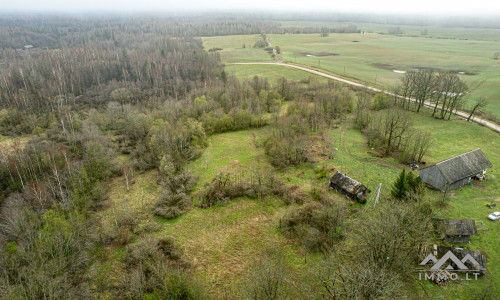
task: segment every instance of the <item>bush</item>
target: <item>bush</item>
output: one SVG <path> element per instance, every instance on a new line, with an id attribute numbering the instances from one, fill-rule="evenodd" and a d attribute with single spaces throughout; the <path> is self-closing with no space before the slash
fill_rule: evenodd
<path id="1" fill-rule="evenodd" d="M 283 200 L 286 205 L 290 205 L 295 204 L 301 205 L 305 203 L 309 198 L 307 194 L 300 189 L 298 185 L 289 185 L 282 183 L 276 186 L 273 190 L 273 194 Z"/>
<path id="2" fill-rule="evenodd" d="M 256 48 L 264 48 L 268 46 L 267 42 L 263 39 L 261 39 L 256 42 L 255 42 L 253 47 Z"/>
<path id="3" fill-rule="evenodd" d="M 314 168 L 314 172 L 316 176 L 317 179 L 323 179 L 330 178 L 331 174 L 333 174 L 334 168 L 330 167 L 327 163 L 324 163 Z"/>
<path id="4" fill-rule="evenodd" d="M 123 227 L 119 227 L 116 233 L 116 236 L 114 240 L 118 246 L 123 246 L 129 244 L 132 240 L 134 235 L 133 234 L 130 230 L 130 229 Z"/>
<path id="5" fill-rule="evenodd" d="M 124 278 L 122 285 L 126 298 L 131 299 L 187 299 L 191 300 L 208 298 L 204 286 L 194 279 L 194 274 L 190 271 L 171 264 L 167 262 L 156 261 L 149 264 L 140 266 L 125 277 Z"/>
<path id="6" fill-rule="evenodd" d="M 413 264 L 421 259 L 421 252 L 424 246 L 431 243 L 433 228 L 431 220 L 432 216 L 432 207 L 426 202 L 419 204 L 410 202 L 404 203 L 397 201 L 386 201 L 378 204 L 373 211 L 357 218 L 352 226 L 353 230 L 349 236 L 350 240 L 353 244 L 354 256 L 361 261 L 365 261 L 373 265 L 378 269 L 384 269 L 393 271 L 403 276 L 407 276 L 407 266 Z"/>
<path id="7" fill-rule="evenodd" d="M 155 204 L 154 209 L 154 214 L 170 219 L 180 216 L 191 208 L 192 200 L 187 194 L 192 188 L 196 182 L 197 178 L 192 175 L 188 170 L 175 176 L 170 176 L 162 182 L 160 197 Z"/>
<path id="8" fill-rule="evenodd" d="M 313 251 L 320 251 L 324 250 L 343 237 L 342 229 L 346 214 L 345 208 L 341 205 L 336 203 L 325 205 L 314 202 L 310 202 L 300 207 L 290 207 L 287 211 L 285 215 L 280 221 L 280 230 L 287 236 L 291 238 L 298 238 L 305 247 Z"/>
<path id="9" fill-rule="evenodd" d="M 214 177 L 211 182 L 206 184 L 205 189 L 200 194 L 200 208 L 207 208 L 217 204 L 222 204 L 226 203 L 230 200 L 240 197 L 247 197 L 253 199 L 259 199 L 266 196 L 271 195 L 277 196 L 287 203 L 299 203 L 303 202 L 303 195 L 297 192 L 297 186 L 289 187 L 279 180 L 276 176 L 269 173 L 261 173 L 256 169 L 251 175 L 247 177 L 240 175 L 235 176 L 227 173 L 221 173 Z"/>
<path id="10" fill-rule="evenodd" d="M 115 220 L 116 224 L 119 228 L 123 228 L 134 229 L 137 224 L 137 215 L 129 210 L 125 208 L 123 208 L 115 211 Z"/>
<path id="11" fill-rule="evenodd" d="M 150 238 L 128 245 L 125 249 L 123 259 L 126 264 L 130 266 L 138 266 L 141 264 L 150 263 L 154 261 L 167 260 L 178 261 L 182 256 L 182 250 L 175 245 L 173 238 L 169 237 L 162 238 Z"/>
<path id="12" fill-rule="evenodd" d="M 308 161 L 308 158 L 306 148 L 311 144 L 311 139 L 308 135 L 307 121 L 301 118 L 297 115 L 293 115 L 288 117 L 281 117 L 273 124 L 273 128 L 270 134 L 264 138 L 262 145 L 272 164 L 277 167 L 284 167 L 292 165 L 299 165 L 300 163 Z"/>
<path id="13" fill-rule="evenodd" d="M 380 110 L 385 109 L 390 107 L 391 101 L 390 103 L 390 98 L 387 94 L 383 93 L 379 93 L 375 95 L 373 99 L 373 109 L 377 111 Z"/>
<path id="14" fill-rule="evenodd" d="M 282 261 L 278 259 L 264 258 L 261 262 L 252 269 L 249 275 L 247 287 L 248 295 L 250 299 L 263 299 L 267 300 L 278 299 L 284 296 L 284 288 L 286 279 L 286 275 L 284 265 Z"/>
<path id="15" fill-rule="evenodd" d="M 327 299 L 405 299 L 406 295 L 404 289 L 404 285 L 399 277 L 389 271 L 381 269 L 364 261 L 348 262 L 344 262 L 341 264 L 332 256 L 325 260 L 319 273 L 318 279 L 323 290 L 320 298 Z"/>
<path id="16" fill-rule="evenodd" d="M 165 257 L 172 260 L 176 260 L 180 259 L 182 255 L 182 251 L 175 245 L 174 240 L 173 238 L 169 237 L 163 237 L 165 238 L 160 238 L 157 243 L 158 248 Z"/>

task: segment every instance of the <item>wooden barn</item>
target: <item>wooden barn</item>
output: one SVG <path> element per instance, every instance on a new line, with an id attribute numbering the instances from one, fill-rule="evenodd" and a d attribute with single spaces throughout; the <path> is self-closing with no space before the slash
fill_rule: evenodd
<path id="1" fill-rule="evenodd" d="M 361 197 L 366 193 L 367 189 L 364 185 L 357 181 L 349 177 L 348 176 L 337 171 L 329 180 L 329 186 L 332 188 L 354 200 L 358 200 Z"/>
<path id="2" fill-rule="evenodd" d="M 481 275 L 486 275 L 486 257 L 485 253 L 478 251 L 474 251 L 458 248 L 447 247 L 439 246 L 438 249 L 438 256 L 441 257 L 445 255 L 449 251 L 450 251 L 465 264 L 468 269 L 468 273 L 478 273 Z M 476 264 L 469 260 L 465 259 L 469 255 L 478 263 Z M 458 267 L 452 263 L 452 266 L 455 270 Z"/>
<path id="3" fill-rule="evenodd" d="M 476 177 L 482 179 L 487 169 L 492 167 L 491 163 L 479 148 L 453 157 L 421 169 L 419 173 L 420 178 L 427 184 L 444 192 L 448 190 L 457 188 L 466 185 L 472 178 Z"/>
<path id="4" fill-rule="evenodd" d="M 463 220 L 441 219 L 433 219 L 433 224 L 436 230 L 440 234 L 440 238 L 447 242 L 460 243 L 470 243 L 470 235 L 478 235 L 476 224 L 474 220 L 462 219 Z"/>

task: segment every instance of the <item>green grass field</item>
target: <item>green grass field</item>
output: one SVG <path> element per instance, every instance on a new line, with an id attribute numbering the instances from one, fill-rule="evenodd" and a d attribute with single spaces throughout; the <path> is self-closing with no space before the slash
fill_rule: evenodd
<path id="1" fill-rule="evenodd" d="M 260 76 L 267 78 L 272 82 L 273 82 L 282 77 L 285 77 L 289 80 L 299 80 L 311 77 L 321 82 L 326 82 L 328 79 L 301 70 L 288 68 L 284 69 L 283 67 L 274 65 L 228 65 L 224 68 L 229 74 L 233 74 L 241 79 L 252 79 L 257 73 Z"/>
<path id="2" fill-rule="evenodd" d="M 280 23 L 282 27 L 322 27 L 335 28 L 344 27 L 350 25 L 354 25 L 358 29 L 367 33 L 380 33 L 387 34 L 389 28 L 399 26 L 402 32 L 401 36 L 407 36 L 427 38 L 452 39 L 485 40 L 483 41 L 500 41 L 500 29 L 488 28 L 476 28 L 454 27 L 432 26 L 401 25 L 374 23 L 339 22 L 314 21 L 282 21 Z"/>
<path id="3" fill-rule="evenodd" d="M 283 61 L 310 66 L 380 87 L 388 88 L 396 84 L 403 75 L 394 71 L 408 71 L 418 68 L 432 68 L 443 71 L 464 72 L 460 77 L 467 82 L 470 88 L 469 101 L 483 96 L 490 102 L 485 110 L 500 118 L 500 101 L 497 96 L 500 91 L 500 60 L 492 60 L 493 54 L 500 50 L 500 40 L 471 40 L 430 38 L 417 36 L 397 36 L 374 33 L 363 34 L 331 34 L 327 37 L 321 37 L 317 34 L 275 34 L 269 35 L 274 46 L 280 46 Z M 256 35 L 247 36 L 230 36 L 203 38 L 205 48 L 219 47 L 225 49 L 221 51 L 222 62 L 272 61 L 271 56 L 265 50 L 254 48 L 241 48 L 243 40 L 252 40 L 257 41 L 260 37 Z M 243 76 L 248 76 L 248 68 L 233 65 L 232 71 Z M 282 76 L 290 71 L 284 70 Z M 451 36 L 458 34 L 454 31 Z M 271 75 L 280 75 L 279 72 Z"/>

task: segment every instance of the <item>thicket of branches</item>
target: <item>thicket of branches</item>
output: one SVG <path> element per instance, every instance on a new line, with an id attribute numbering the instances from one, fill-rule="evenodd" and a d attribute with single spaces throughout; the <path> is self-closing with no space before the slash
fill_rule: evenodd
<path id="1" fill-rule="evenodd" d="M 429 133 L 413 129 L 413 117 L 410 112 L 404 110 L 394 103 L 389 96 L 382 94 L 376 94 L 373 100 L 361 98 L 359 99 L 355 113 L 355 126 L 363 131 L 368 139 L 368 145 L 379 149 L 383 155 L 388 155 L 397 154 L 400 161 L 404 163 L 413 162 L 421 162 L 430 149 L 434 141 Z"/>

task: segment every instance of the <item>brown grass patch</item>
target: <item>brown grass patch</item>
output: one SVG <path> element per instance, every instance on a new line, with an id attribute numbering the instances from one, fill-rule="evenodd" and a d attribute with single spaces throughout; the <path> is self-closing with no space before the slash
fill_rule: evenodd
<path id="1" fill-rule="evenodd" d="M 328 156 L 329 150 L 328 144 L 325 140 L 323 136 L 319 135 L 315 135 L 312 137 L 312 141 L 311 143 L 307 149 L 307 153 L 308 161 L 312 163 L 317 163 L 328 160 L 329 158 L 329 154 Z"/>
<path id="2" fill-rule="evenodd" d="M 247 268 L 267 251 L 275 249 L 288 243 L 282 236 L 275 232 L 277 216 L 277 210 L 267 210 L 259 200 L 240 199 L 233 201 L 226 205 L 203 210 L 199 209 L 193 209 L 178 221 L 168 225 L 162 234 L 173 236 L 184 249 L 184 253 L 194 266 L 207 280 L 213 292 L 235 295 L 239 295 L 239 291 L 235 290 L 237 285 L 244 277 Z"/>
<path id="3" fill-rule="evenodd" d="M 105 208 L 102 212 L 103 217 L 112 217 L 115 210 L 124 209 L 134 213 L 140 221 L 151 219 L 153 207 L 158 197 L 158 174 L 157 170 L 151 170 L 141 174 L 136 173 L 134 177 L 134 183 L 130 185 L 130 190 L 127 192 L 126 184 L 124 176 L 114 178 L 107 184 L 108 194 L 108 199 L 104 204 Z"/>

